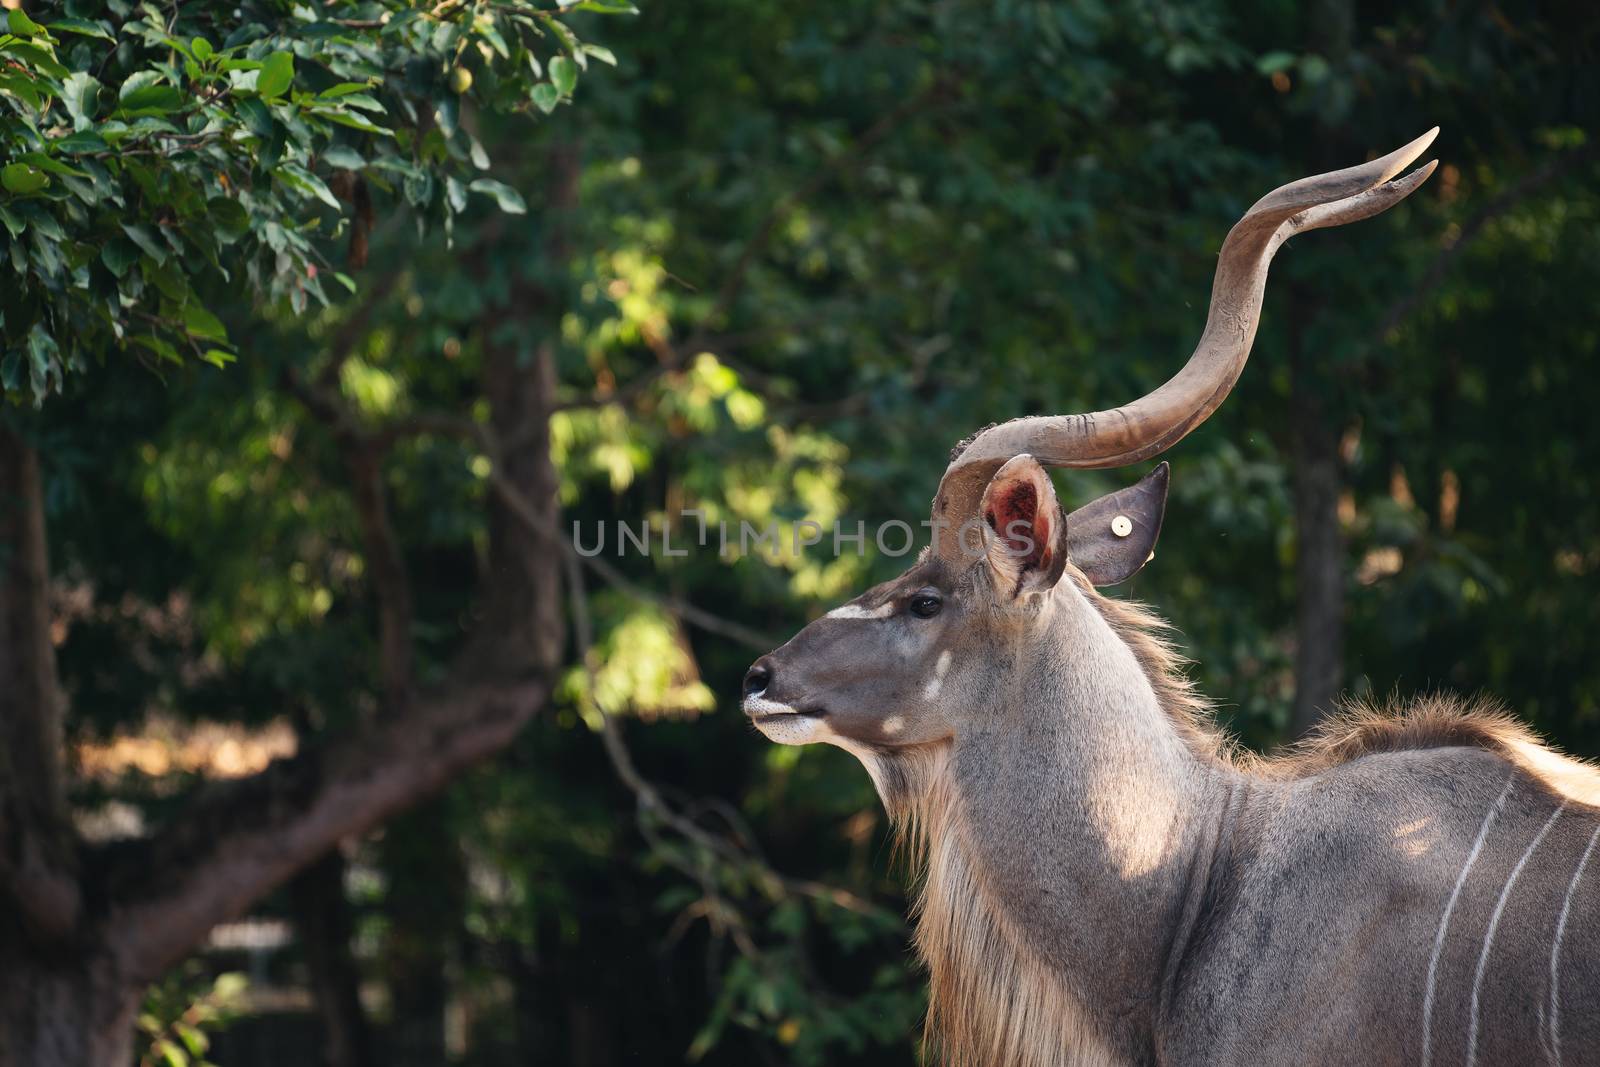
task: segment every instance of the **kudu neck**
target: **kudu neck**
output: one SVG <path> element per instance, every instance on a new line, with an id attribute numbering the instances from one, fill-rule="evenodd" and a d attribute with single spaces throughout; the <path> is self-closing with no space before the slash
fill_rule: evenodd
<path id="1" fill-rule="evenodd" d="M 1180 921 L 1188 880 L 1227 793 L 1226 771 L 1194 754 L 1163 707 L 1137 656 L 1084 593 L 1068 584 L 1057 590 L 1031 635 L 1006 652 L 1017 660 L 1000 673 L 1013 681 L 976 720 L 983 725 L 957 740 L 949 767 L 966 849 L 981 885 L 1022 945 L 1105 1032 L 1113 1047 L 1134 1050 L 1147 1039 L 1174 930 Z"/>

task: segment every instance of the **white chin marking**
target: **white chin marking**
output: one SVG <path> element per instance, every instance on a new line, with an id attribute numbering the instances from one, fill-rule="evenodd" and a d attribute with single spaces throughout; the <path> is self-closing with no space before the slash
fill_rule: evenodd
<path id="1" fill-rule="evenodd" d="M 798 714 L 792 706 L 756 695 L 745 697 L 743 705 L 745 713 L 751 716 L 755 725 L 768 739 L 777 743 L 791 745 L 804 745 L 820 740 L 822 723 L 819 718 Z"/>
<path id="2" fill-rule="evenodd" d="M 831 619 L 882 619 L 893 615 L 894 606 L 892 601 L 872 609 L 868 609 L 852 604 L 844 605 L 829 612 L 823 617 Z"/>
<path id="3" fill-rule="evenodd" d="M 771 716 L 754 721 L 756 726 L 770 741 L 787 745 L 805 745 L 820 740 L 822 721 L 814 717 L 794 714 Z"/>

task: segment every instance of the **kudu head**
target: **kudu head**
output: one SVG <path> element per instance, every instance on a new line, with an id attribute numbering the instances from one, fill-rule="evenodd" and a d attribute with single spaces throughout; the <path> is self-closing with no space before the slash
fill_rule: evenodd
<path id="1" fill-rule="evenodd" d="M 1294 234 L 1371 217 L 1405 198 L 1432 173 L 1434 162 L 1395 179 L 1433 141 L 1437 128 L 1396 151 L 1359 166 L 1290 182 L 1259 200 L 1230 231 L 1220 252 L 1205 330 L 1192 357 L 1173 379 L 1125 407 L 1091 413 L 1018 419 L 983 430 L 957 448 L 932 502 L 933 542 L 911 569 L 811 623 L 788 643 L 756 661 L 744 679 L 744 711 L 768 738 L 786 744 L 830 742 L 860 755 L 882 790 L 896 757 L 958 736 L 1042 674 L 1041 666 L 1075 651 L 1050 642 L 1050 621 L 1063 599 L 1081 596 L 1078 581 L 1095 586 L 1120 583 L 1140 569 L 1152 553 L 1165 505 L 1168 471 L 1165 463 L 1137 484 L 1064 514 L 1045 467 L 1111 468 L 1147 460 L 1178 442 L 1217 409 L 1242 373 L 1256 331 L 1270 261 L 1278 248 Z"/>

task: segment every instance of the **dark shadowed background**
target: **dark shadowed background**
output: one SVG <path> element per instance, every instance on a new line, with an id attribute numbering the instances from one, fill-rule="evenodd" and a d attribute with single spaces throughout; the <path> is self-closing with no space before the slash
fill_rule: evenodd
<path id="1" fill-rule="evenodd" d="M 1600 757 L 1600 428 L 1600 9 L 1590 4 L 1129 2 L 642 0 L 636 17 L 573 16 L 617 57 L 546 118 L 461 112 L 528 213 L 499 214 L 487 200 L 422 235 L 379 188 L 365 265 L 327 245 L 358 290 L 302 313 L 213 280 L 207 293 L 239 349 L 235 365 L 150 368 L 115 352 L 35 409 L 26 397 L 3 416 L 37 451 L 49 534 L 51 635 L 66 703 L 69 799 L 85 844 L 141 837 L 190 804 L 203 780 L 239 778 L 390 714 L 396 704 L 499 671 L 549 680 L 550 695 L 505 750 L 386 825 L 354 836 L 226 926 L 147 997 L 139 1053 L 153 1064 L 198 1027 L 216 1064 L 459 1064 L 913 1064 L 923 995 L 903 924 L 908 884 L 866 774 L 842 751 L 772 747 L 737 712 L 738 678 L 755 655 L 906 562 L 824 543 L 798 558 L 614 555 L 616 519 L 695 539 L 685 508 L 735 524 L 920 521 L 955 440 L 1012 415 L 1104 408 L 1146 392 L 1179 367 L 1200 333 L 1216 251 L 1233 220 L 1276 184 L 1385 153 L 1437 124 L 1439 171 L 1415 196 L 1375 221 L 1301 237 L 1278 257 L 1251 366 L 1218 416 L 1172 451 L 1173 491 L 1157 559 L 1123 590 L 1170 617 L 1221 717 L 1253 747 L 1291 739 L 1342 693 L 1491 692 L 1570 753 Z M 585 543 L 606 523 L 608 553 L 575 584 L 550 536 L 577 522 Z M 1059 477 L 1068 507 L 1139 477 L 1149 467 Z M 600 707 L 617 715 L 608 750 Z"/>

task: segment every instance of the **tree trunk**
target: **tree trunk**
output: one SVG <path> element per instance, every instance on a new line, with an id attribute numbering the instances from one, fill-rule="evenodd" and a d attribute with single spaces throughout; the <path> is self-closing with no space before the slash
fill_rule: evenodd
<path id="1" fill-rule="evenodd" d="M 292 909 L 324 1035 L 323 1061 L 326 1067 L 376 1067 L 377 1061 L 368 1022 L 359 998 L 360 974 L 351 953 L 352 925 L 344 888 L 345 862 L 342 852 L 336 846 L 297 875 L 288 886 Z"/>
<path id="2" fill-rule="evenodd" d="M 389 924 L 383 944 L 383 964 L 392 1004 L 388 1063 L 398 1067 L 434 1067 L 447 1061 L 446 1008 L 450 990 L 449 972 L 461 938 L 468 889 L 465 860 L 445 804 L 437 799 L 405 814 L 388 824 L 379 847 L 388 888 L 383 910 Z"/>
<path id="3" fill-rule="evenodd" d="M 549 152 L 550 178 L 541 210 L 546 232 L 539 258 L 545 283 L 520 275 L 510 285 L 507 303 L 486 316 L 482 325 L 485 347 L 484 391 L 496 440 L 504 446 L 503 471 L 524 498 L 534 504 L 553 529 L 559 520 L 559 480 L 549 453 L 549 419 L 556 400 L 556 356 L 549 338 L 558 334 L 565 293 L 555 288 L 565 279 L 571 254 L 567 228 L 576 202 L 580 157 L 575 145 L 560 141 Z M 476 652 L 493 664 L 509 662 L 513 670 L 552 670 L 560 663 L 565 643 L 565 609 L 560 560 L 566 547 L 551 543 L 496 497 L 490 501 L 485 617 L 481 632 L 487 641 Z M 526 271 L 526 250 L 510 258 Z"/>
<path id="4" fill-rule="evenodd" d="M 1295 690 L 1290 733 L 1297 738 L 1309 732 L 1329 709 L 1343 682 L 1344 548 L 1337 507 L 1343 480 L 1338 435 L 1325 399 L 1326 379 L 1308 367 L 1303 342 L 1307 308 L 1296 307 L 1296 319 L 1291 331 L 1291 391 L 1290 406 L 1296 546 L 1297 619 L 1296 623 Z"/>
<path id="5" fill-rule="evenodd" d="M 139 991 L 117 978 L 110 963 L 65 953 L 55 959 L 8 957 L 0 971 L 0 1067 L 129 1067 L 133 1060 L 132 1025 L 139 1002 Z"/>
<path id="6" fill-rule="evenodd" d="M 67 811 L 62 771 L 62 702 L 56 680 L 48 598 L 49 572 L 41 478 L 35 450 L 9 426 L 0 421 L 0 949 L 12 948 L 12 942 L 45 943 L 68 934 L 80 919 L 81 901 L 76 879 L 77 843 Z"/>

